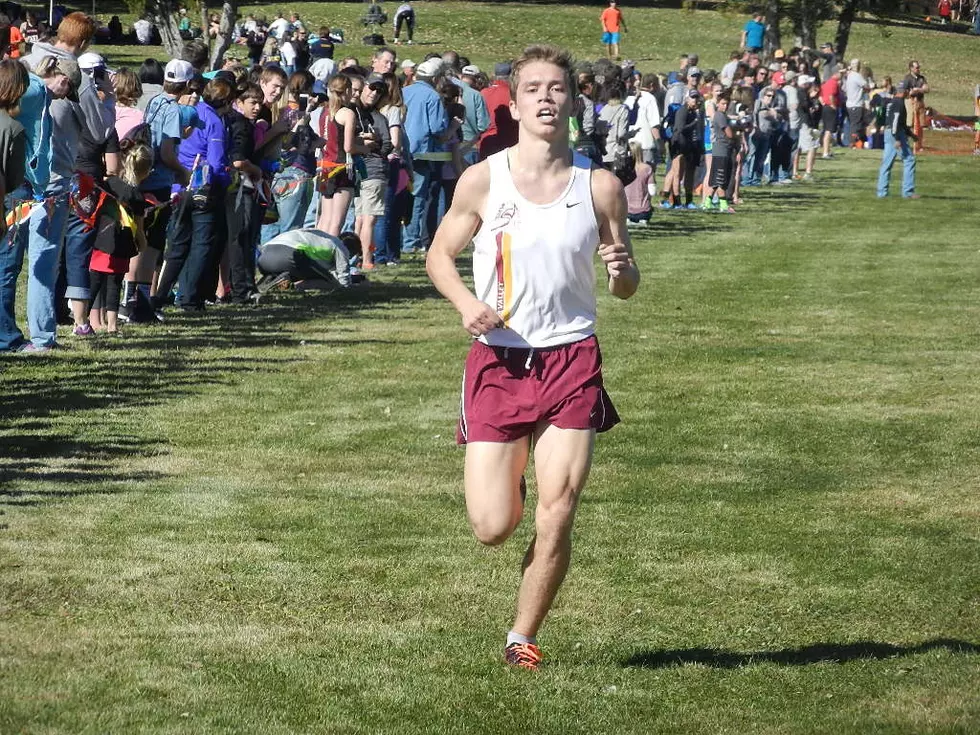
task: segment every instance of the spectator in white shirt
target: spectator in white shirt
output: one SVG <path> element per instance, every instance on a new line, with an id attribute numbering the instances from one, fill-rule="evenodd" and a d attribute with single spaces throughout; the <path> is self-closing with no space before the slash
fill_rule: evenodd
<path id="1" fill-rule="evenodd" d="M 269 27 L 269 33 L 274 36 L 277 40 L 281 40 L 286 33 L 292 30 L 292 27 L 289 21 L 284 18 L 282 12 L 278 12 L 277 18 Z"/>
<path id="2" fill-rule="evenodd" d="M 637 112 L 634 123 L 629 127 L 630 137 L 641 145 L 643 162 L 655 166 L 655 152 L 660 135 L 661 115 L 657 101 L 653 93 L 658 81 L 655 74 L 646 74 L 641 77 L 638 95 L 628 97 L 625 103 L 630 110 L 637 105 Z"/>

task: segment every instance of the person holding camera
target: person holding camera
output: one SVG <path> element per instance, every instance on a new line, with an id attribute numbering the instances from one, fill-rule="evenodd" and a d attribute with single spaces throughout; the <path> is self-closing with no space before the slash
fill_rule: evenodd
<path id="1" fill-rule="evenodd" d="M 387 83 L 381 75 L 375 73 L 370 75 L 365 81 L 359 95 L 351 102 L 354 124 L 344 127 L 345 149 L 353 163 L 355 175 L 355 230 L 361 241 L 362 251 L 362 269 L 374 269 L 372 246 L 375 220 L 385 214 L 385 193 L 388 171 L 388 156 L 393 150 L 387 119 L 377 110 L 387 91 Z"/>

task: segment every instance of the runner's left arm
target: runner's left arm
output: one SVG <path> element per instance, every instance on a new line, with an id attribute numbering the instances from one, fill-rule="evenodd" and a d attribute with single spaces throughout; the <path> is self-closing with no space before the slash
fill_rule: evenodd
<path id="1" fill-rule="evenodd" d="M 592 174 L 592 190 L 594 206 L 599 224 L 599 233 L 600 239 L 598 253 L 605 265 L 609 276 L 608 284 L 609 292 L 621 299 L 627 299 L 635 293 L 639 285 L 640 275 L 633 257 L 631 242 L 626 224 L 627 206 L 624 188 L 618 178 L 610 172 L 603 169 L 595 169 Z"/>

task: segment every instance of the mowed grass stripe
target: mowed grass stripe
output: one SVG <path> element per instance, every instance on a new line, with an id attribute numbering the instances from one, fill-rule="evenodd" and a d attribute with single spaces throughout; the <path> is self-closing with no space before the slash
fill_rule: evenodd
<path id="1" fill-rule="evenodd" d="M 970 170 L 956 158 L 921 165 L 922 202 L 872 199 L 873 153 L 846 154 L 826 166 L 823 181 L 776 192 L 754 190 L 740 215 L 662 214 L 634 241 L 645 282 L 630 303 L 600 294 L 600 327 L 608 385 L 625 422 L 599 440 L 597 462 L 578 517 L 572 572 L 541 638 L 551 665 L 536 678 L 505 670 L 499 660 L 532 516 L 500 550 L 479 548 L 467 528 L 460 486 L 462 453 L 452 442 L 465 338 L 454 311 L 430 291 L 419 260 L 376 275 L 370 287 L 344 295 L 283 294 L 252 312 L 214 310 L 200 320 L 176 316 L 159 330 L 132 330 L 122 341 L 85 343 L 43 361 L 4 360 L 0 382 L 14 412 L 3 412 L 0 554 L 0 730 L 15 732 L 502 732 L 522 728 L 548 732 L 968 732 L 977 721 L 976 587 L 968 570 L 977 569 L 975 281 L 970 279 L 975 222 L 961 212 L 978 190 L 971 178 L 950 195 L 936 177 Z"/>

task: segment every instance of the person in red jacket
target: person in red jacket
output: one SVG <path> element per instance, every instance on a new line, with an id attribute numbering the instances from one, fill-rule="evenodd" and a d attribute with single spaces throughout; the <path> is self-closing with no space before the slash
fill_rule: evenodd
<path id="1" fill-rule="evenodd" d="M 494 68 L 495 79 L 490 85 L 481 91 L 490 116 L 489 126 L 481 137 L 479 145 L 479 159 L 483 160 L 495 153 L 516 144 L 518 136 L 518 126 L 511 115 L 510 108 L 511 93 L 509 83 L 511 63 L 497 63 Z"/>

